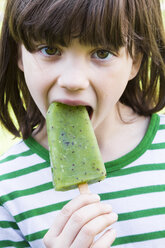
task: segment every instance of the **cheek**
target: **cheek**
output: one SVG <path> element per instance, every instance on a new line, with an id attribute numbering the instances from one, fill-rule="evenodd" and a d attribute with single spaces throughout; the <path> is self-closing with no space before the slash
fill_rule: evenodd
<path id="1" fill-rule="evenodd" d="M 44 85 L 42 82 L 42 77 L 39 77 L 36 73 L 35 74 L 32 70 L 31 73 L 26 73 L 26 72 L 24 73 L 25 77 L 25 80 L 28 88 L 30 92 L 33 97 L 36 95 L 42 94 L 40 93 L 44 90 L 42 89 Z"/>
<path id="2" fill-rule="evenodd" d="M 118 68 L 118 71 L 117 69 L 113 69 L 109 70 L 109 72 L 103 75 L 99 79 L 97 85 L 98 91 L 100 96 L 101 96 L 104 98 L 111 96 L 111 98 L 113 98 L 120 97 L 120 96 L 123 92 L 124 91 L 129 79 L 129 71 L 124 70 L 124 68 Z"/>
<path id="3" fill-rule="evenodd" d="M 36 72 L 38 71 L 31 70 L 31 73 L 28 72 L 30 71 L 24 71 L 25 79 L 27 86 L 32 97 L 39 109 L 43 115 L 44 116 L 46 115 L 47 103 L 46 97 L 47 95 L 48 85 L 45 77 L 44 74 L 38 73 Z"/>
<path id="4" fill-rule="evenodd" d="M 123 63 L 119 63 L 115 65 L 117 66 L 112 67 L 101 75 L 101 73 L 97 79 L 97 85 L 96 83 L 97 88 L 95 88 L 96 90 L 99 103 L 100 107 L 99 114 L 102 114 L 103 112 L 107 113 L 107 111 L 111 111 L 118 102 L 126 87 L 128 82 L 131 70 L 131 63 L 128 64 L 128 60 L 127 62 L 124 62 L 128 65 L 126 67 Z"/>
<path id="5" fill-rule="evenodd" d="M 49 74 L 43 66 L 41 66 L 37 60 L 38 59 L 32 58 L 28 60 L 31 62 L 28 62 L 27 58 L 24 62 L 24 73 L 26 82 L 29 89 L 33 96 L 34 95 L 44 94 L 45 91 L 48 86 L 49 78 Z"/>

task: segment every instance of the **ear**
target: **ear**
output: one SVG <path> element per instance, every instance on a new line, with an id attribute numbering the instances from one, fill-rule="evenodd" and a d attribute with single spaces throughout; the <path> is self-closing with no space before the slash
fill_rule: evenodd
<path id="1" fill-rule="evenodd" d="M 18 59 L 17 64 L 20 70 L 24 71 L 23 63 L 22 56 L 22 45 L 19 45 L 18 48 Z"/>
<path id="2" fill-rule="evenodd" d="M 140 68 L 143 56 L 142 53 L 138 53 L 135 57 L 133 61 L 132 68 L 130 75 L 129 80 L 132 80 L 137 74 Z"/>

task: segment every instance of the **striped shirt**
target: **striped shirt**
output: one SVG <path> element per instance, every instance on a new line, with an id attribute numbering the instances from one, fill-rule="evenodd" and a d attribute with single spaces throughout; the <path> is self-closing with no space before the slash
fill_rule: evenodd
<path id="1" fill-rule="evenodd" d="M 165 248 L 165 116 L 161 115 L 153 114 L 147 131 L 144 137 L 138 146 L 126 155 L 116 160 L 105 163 L 107 173 L 107 177 L 104 181 L 90 185 L 91 192 L 101 195 L 101 200 L 112 205 L 113 211 L 117 213 L 120 219 L 113 225 L 117 232 L 117 237 L 112 246 L 116 248 Z M 54 221 L 57 213 L 67 202 L 79 194 L 77 189 L 64 192 L 57 192 L 53 189 L 49 155 L 48 151 L 31 137 L 24 141 L 20 141 L 16 144 L 6 153 L 0 159 L 0 247 L 27 247 L 40 248 L 45 247 L 42 241 L 43 237 Z"/>

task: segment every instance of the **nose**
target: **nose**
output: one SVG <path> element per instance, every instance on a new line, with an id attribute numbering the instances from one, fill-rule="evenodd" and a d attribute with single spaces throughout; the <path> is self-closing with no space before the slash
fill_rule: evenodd
<path id="1" fill-rule="evenodd" d="M 87 89 L 89 85 L 89 81 L 87 75 L 86 70 L 82 68 L 78 68 L 75 66 L 71 68 L 67 68 L 66 70 L 62 71 L 64 72 L 59 76 L 57 84 L 62 88 L 68 89 L 66 90 L 70 91 L 78 91 Z"/>

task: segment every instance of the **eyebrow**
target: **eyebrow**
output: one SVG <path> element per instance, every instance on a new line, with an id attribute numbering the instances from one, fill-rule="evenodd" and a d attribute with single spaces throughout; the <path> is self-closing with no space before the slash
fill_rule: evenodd
<path id="1" fill-rule="evenodd" d="M 67 44 L 62 44 L 59 42 L 54 42 L 54 45 L 53 42 L 48 43 L 46 40 L 44 40 L 42 41 L 34 42 L 33 45 L 34 43 L 35 47 L 42 46 L 42 45 L 54 47 L 55 46 L 57 46 L 65 48 L 69 48 L 72 44 L 72 40 Z M 87 42 L 80 42 L 79 40 L 79 43 L 83 46 L 87 46 L 91 49 L 98 48 L 103 48 L 111 51 L 115 51 L 117 53 L 116 49 L 112 46 L 112 43 L 111 45 L 107 44 L 90 45 L 92 44 L 89 42 L 85 43 Z"/>

